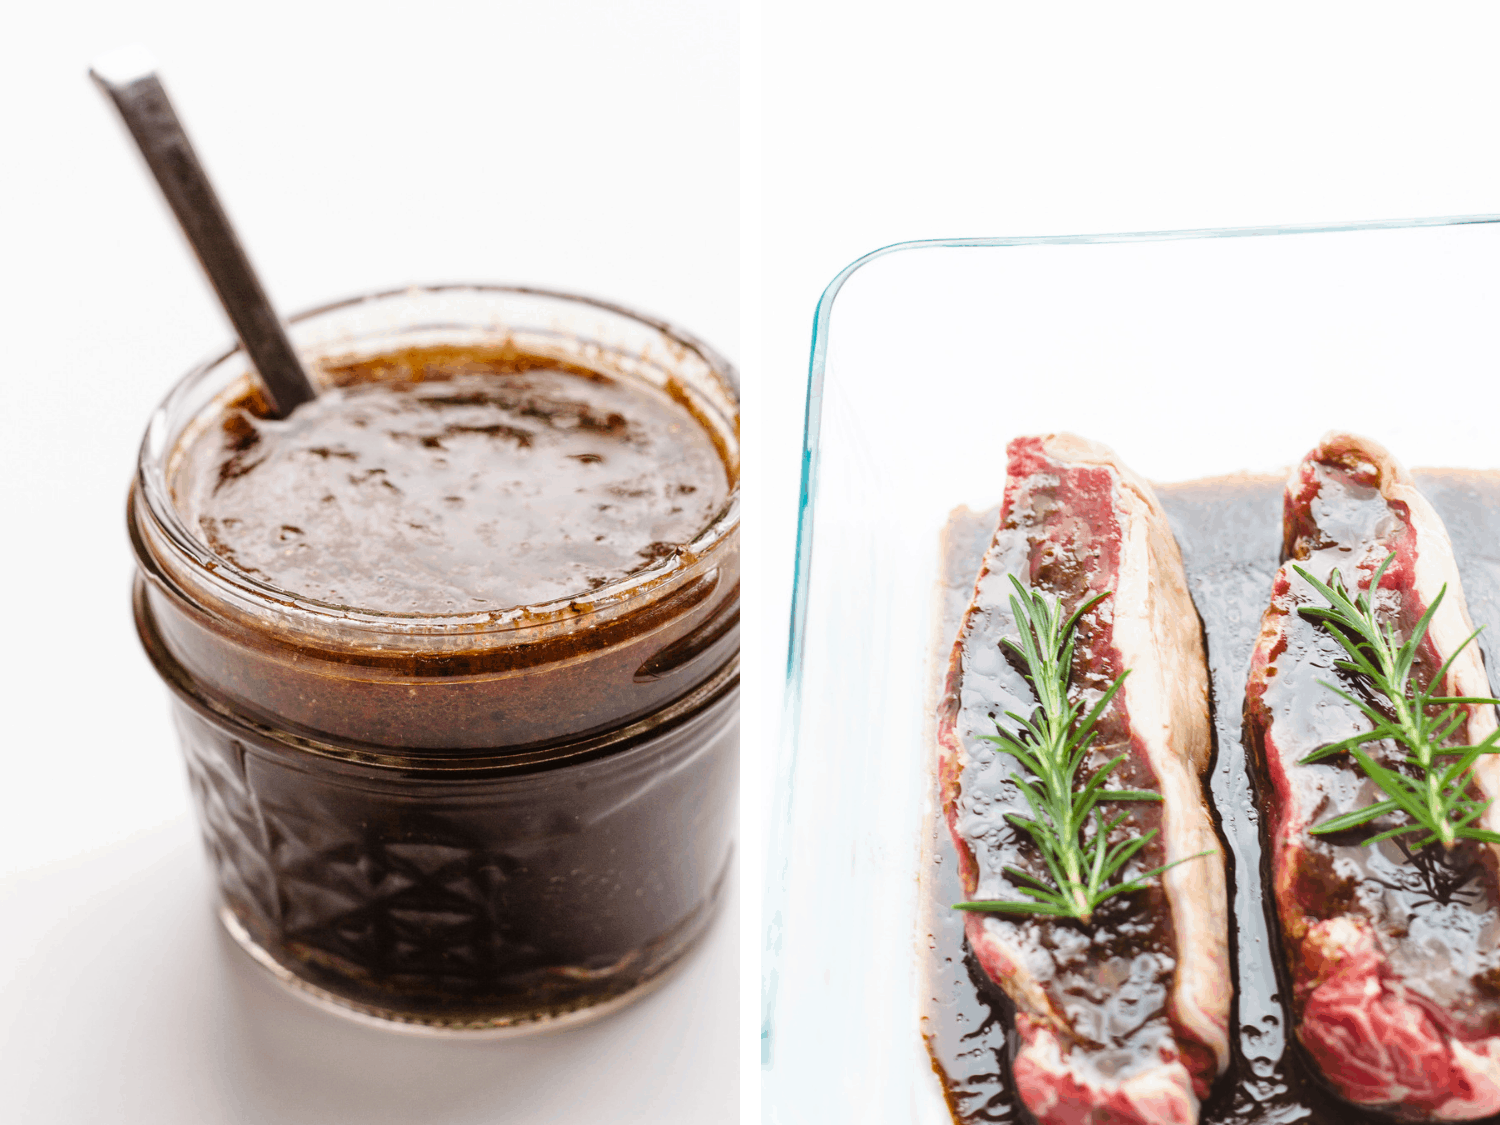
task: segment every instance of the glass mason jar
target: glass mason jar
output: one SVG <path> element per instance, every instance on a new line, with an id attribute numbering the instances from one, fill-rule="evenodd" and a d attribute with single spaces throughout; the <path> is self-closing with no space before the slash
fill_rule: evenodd
<path id="1" fill-rule="evenodd" d="M 704 345 L 662 322 L 582 297 L 514 287 L 450 286 L 375 293 L 293 317 L 289 334 L 317 383 L 320 361 L 361 360 L 412 347 L 495 345 L 667 390 L 710 434 L 729 475 L 729 499 L 691 542 L 614 583 L 561 602 L 454 614 L 390 614 L 321 603 L 239 572 L 191 532 L 173 497 L 180 450 L 253 385 L 247 360 L 237 348 L 189 372 L 150 419 L 129 499 L 129 527 L 138 567 L 133 603 L 142 644 L 169 687 L 202 829 L 219 882 L 222 921 L 237 941 L 287 986 L 344 1014 L 434 1033 L 513 1033 L 602 1014 L 644 991 L 701 936 L 720 898 L 730 862 L 738 740 L 738 409 L 733 368 Z"/>

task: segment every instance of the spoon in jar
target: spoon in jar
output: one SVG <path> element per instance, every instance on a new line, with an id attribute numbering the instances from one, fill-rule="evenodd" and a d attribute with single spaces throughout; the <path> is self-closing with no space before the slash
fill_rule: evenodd
<path id="1" fill-rule="evenodd" d="M 90 70 L 90 76 L 117 108 L 212 285 L 258 375 L 272 415 L 281 419 L 317 393 L 291 346 L 281 322 L 270 303 L 165 92 L 149 55 L 137 48 L 125 48 L 100 58 Z"/>

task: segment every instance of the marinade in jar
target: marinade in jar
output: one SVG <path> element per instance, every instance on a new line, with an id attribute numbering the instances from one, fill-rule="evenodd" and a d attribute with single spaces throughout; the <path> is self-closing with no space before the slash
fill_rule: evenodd
<path id="1" fill-rule="evenodd" d="M 728 870 L 737 751 L 737 416 L 731 370 L 709 351 L 653 322 L 620 325 L 656 346 L 600 349 L 597 334 L 529 350 L 513 332 L 431 338 L 418 293 L 384 294 L 373 311 L 417 322 L 372 346 L 313 357 L 321 394 L 283 419 L 271 419 L 252 383 L 219 362 L 189 376 L 152 423 L 131 502 L 138 626 L 149 655 L 176 696 L 175 714 L 229 932 L 289 986 L 344 1011 L 435 1031 L 504 1030 L 603 1010 L 641 991 L 690 947 L 712 916 Z M 551 300 L 550 316 L 581 299 L 474 288 L 469 302 Z M 622 310 L 590 308 L 589 316 L 628 318 Z"/>

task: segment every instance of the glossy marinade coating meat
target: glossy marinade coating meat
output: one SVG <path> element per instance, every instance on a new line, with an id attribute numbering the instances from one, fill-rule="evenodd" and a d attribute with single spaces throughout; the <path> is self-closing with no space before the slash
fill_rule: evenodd
<path id="1" fill-rule="evenodd" d="M 1210 1085 L 1229 1063 L 1228 1021 L 1231 992 L 1223 851 L 1212 824 L 1202 780 L 1211 755 L 1207 673 L 1200 631 L 1174 538 L 1150 487 L 1103 447 L 1069 435 L 1019 438 L 1009 445 L 1006 488 L 1000 524 L 984 560 L 954 647 L 937 721 L 944 814 L 957 850 L 965 890 L 975 899 L 1022 899 L 1002 867 L 1044 873 L 1031 841 L 1004 820 L 1006 812 L 1030 815 L 1024 799 L 1010 779 L 1018 765 L 980 740 L 1007 711 L 1027 715 L 1036 704 L 1030 688 L 1002 654 L 1000 639 L 1018 634 L 1009 604 L 1009 575 L 1061 599 L 1067 613 L 1097 592 L 1112 591 L 1080 624 L 1071 690 L 1091 705 L 1127 667 L 1131 673 L 1102 719 L 1083 777 L 1124 752 L 1110 785 L 1159 791 L 1163 802 L 1111 804 L 1110 813 L 1129 811 L 1131 833 L 1160 829 L 1126 874 L 1208 852 L 1170 869 L 1145 890 L 1107 900 L 1088 924 L 1037 916 L 968 913 L 965 934 L 981 967 L 1014 1001 L 1020 1045 L 1013 1061 L 1017 1090 L 1041 1125 L 1081 1125 L 1106 1120 L 1119 1125 L 1192 1125 Z"/>
<path id="2" fill-rule="evenodd" d="M 1348 434 L 1330 434 L 1306 456 L 1287 482 L 1284 510 L 1284 558 L 1253 654 L 1246 701 L 1246 727 L 1269 787 L 1267 822 L 1272 879 L 1298 1037 L 1329 1082 L 1346 1100 L 1420 1120 L 1471 1120 L 1500 1111 L 1500 903 L 1494 848 L 1466 840 L 1447 853 L 1437 846 L 1416 852 L 1393 840 L 1366 846 L 1368 836 L 1404 822 L 1392 817 L 1334 836 L 1311 836 L 1309 828 L 1384 797 L 1345 754 L 1307 765 L 1301 760 L 1317 748 L 1369 729 L 1368 720 L 1319 680 L 1358 695 L 1362 686 L 1333 665 L 1344 655 L 1326 629 L 1296 611 L 1324 601 L 1292 568 L 1296 564 L 1322 581 L 1336 568 L 1350 591 L 1367 590 L 1376 568 L 1394 552 L 1376 598 L 1377 615 L 1404 641 L 1445 585 L 1447 590 L 1421 645 L 1413 677 L 1425 686 L 1456 650 L 1443 690 L 1449 696 L 1491 695 L 1477 644 L 1460 649 L 1472 630 L 1446 529 L 1404 469 L 1378 444 Z M 1480 741 L 1496 728 L 1493 706 L 1472 704 L 1453 744 Z M 1500 793 L 1496 759 L 1485 756 L 1474 769 L 1478 796 Z M 1382 744 L 1372 756 L 1392 766 L 1395 752 Z M 1480 821 L 1485 828 L 1500 828 L 1493 805 Z"/>

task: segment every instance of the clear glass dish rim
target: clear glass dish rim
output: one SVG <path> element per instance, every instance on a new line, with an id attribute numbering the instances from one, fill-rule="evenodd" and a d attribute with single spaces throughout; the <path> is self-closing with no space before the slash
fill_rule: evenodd
<path id="1" fill-rule="evenodd" d="M 776 771 L 768 818 L 762 928 L 762 962 L 761 1065 L 764 1073 L 772 1069 L 770 1043 L 774 1027 L 775 983 L 780 952 L 781 905 L 789 860 L 783 842 L 790 815 L 791 783 L 796 764 L 802 705 L 801 685 L 808 610 L 808 580 L 811 570 L 819 468 L 823 397 L 830 323 L 835 301 L 852 274 L 879 258 L 910 250 L 1092 245 L 1208 240 L 1500 224 L 1500 212 L 1416 218 L 1089 234 L 1004 236 L 908 240 L 880 247 L 859 257 L 836 274 L 823 291 L 815 308 L 805 401 L 793 574 Z"/>
<path id="2" fill-rule="evenodd" d="M 137 453 L 136 472 L 145 493 L 147 509 L 172 548 L 238 592 L 314 619 L 332 619 L 349 626 L 376 627 L 402 633 L 493 633 L 530 628 L 557 620 L 584 622 L 603 611 L 616 611 L 691 566 L 739 531 L 740 485 L 736 478 L 724 505 L 686 546 L 686 550 L 590 593 L 586 599 L 576 596 L 531 606 L 517 606 L 491 611 L 444 614 L 381 613 L 324 602 L 280 589 L 224 563 L 188 531 L 168 493 L 165 478 L 153 461 L 153 449 L 165 448 L 172 411 L 198 380 L 244 351 L 239 342 L 197 363 L 174 383 L 152 412 Z M 738 431 L 739 372 L 729 360 L 695 336 L 669 322 L 621 304 L 573 292 L 538 287 L 480 282 L 419 283 L 362 292 L 295 312 L 285 320 L 290 325 L 361 305 L 416 294 L 455 292 L 509 294 L 558 300 L 592 307 L 646 325 L 697 354 L 733 393 L 736 406 L 734 429 Z M 580 614 L 578 604 L 586 601 L 590 609 Z"/>

